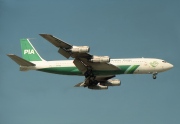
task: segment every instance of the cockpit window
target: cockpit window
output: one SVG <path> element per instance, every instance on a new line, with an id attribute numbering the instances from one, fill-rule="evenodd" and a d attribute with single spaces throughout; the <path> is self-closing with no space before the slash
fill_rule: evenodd
<path id="1" fill-rule="evenodd" d="M 162 62 L 167 63 L 167 62 L 163 60 Z"/>

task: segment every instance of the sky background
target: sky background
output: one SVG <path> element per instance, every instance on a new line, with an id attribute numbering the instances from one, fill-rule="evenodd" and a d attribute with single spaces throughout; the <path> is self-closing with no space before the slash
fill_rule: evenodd
<path id="1" fill-rule="evenodd" d="M 178 0 L 50 0 L 0 0 L 0 69 L 0 124 L 111 124 L 109 123 L 118 124 L 180 124 L 180 84 L 178 76 L 180 72 L 180 1 Z M 166 72 L 158 74 L 157 79 L 153 80 L 151 75 L 121 75 L 115 76 L 122 81 L 121 87 L 111 87 L 107 90 L 99 91 L 90 90 L 86 88 L 73 88 L 74 85 L 84 80 L 85 77 L 57 75 L 34 71 L 20 72 L 18 65 L 5 55 L 11 52 L 21 57 L 20 38 L 32 38 L 31 42 L 42 57 L 47 60 L 62 60 L 66 58 L 57 53 L 58 49 L 37 34 L 42 33 L 49 33 L 71 44 L 78 45 L 86 45 L 91 47 L 90 54 L 101 55 L 107 55 L 113 58 L 125 58 L 150 57 L 163 59 L 173 64 L 174 68 Z"/>

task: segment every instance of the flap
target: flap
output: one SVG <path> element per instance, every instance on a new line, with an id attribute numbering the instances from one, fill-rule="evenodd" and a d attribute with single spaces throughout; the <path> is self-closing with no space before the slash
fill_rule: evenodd
<path id="1" fill-rule="evenodd" d="M 96 79 L 98 81 L 106 81 L 110 79 L 115 77 L 115 75 L 108 75 L 106 76 L 96 76 L 95 80 Z"/>

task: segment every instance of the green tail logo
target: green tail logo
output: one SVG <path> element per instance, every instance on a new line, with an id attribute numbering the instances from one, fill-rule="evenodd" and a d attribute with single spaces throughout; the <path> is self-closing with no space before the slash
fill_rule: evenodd
<path id="1" fill-rule="evenodd" d="M 33 49 L 29 50 L 31 49 L 26 49 L 25 51 L 24 49 L 24 54 L 35 54 L 34 50 Z"/>
<path id="2" fill-rule="evenodd" d="M 36 50 L 35 49 L 29 40 L 30 39 L 21 39 L 20 41 L 21 45 L 22 55 L 23 59 L 27 60 L 28 61 L 43 61 L 43 60 Z"/>

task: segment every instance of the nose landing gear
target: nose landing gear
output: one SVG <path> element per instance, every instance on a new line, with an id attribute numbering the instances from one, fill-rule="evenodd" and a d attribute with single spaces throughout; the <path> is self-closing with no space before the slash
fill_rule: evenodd
<path id="1" fill-rule="evenodd" d="M 157 72 L 155 73 L 153 73 L 153 79 L 156 79 L 157 78 L 156 74 L 157 76 Z"/>
<path id="2" fill-rule="evenodd" d="M 153 79 L 156 79 L 157 78 L 156 75 L 153 75 Z"/>

